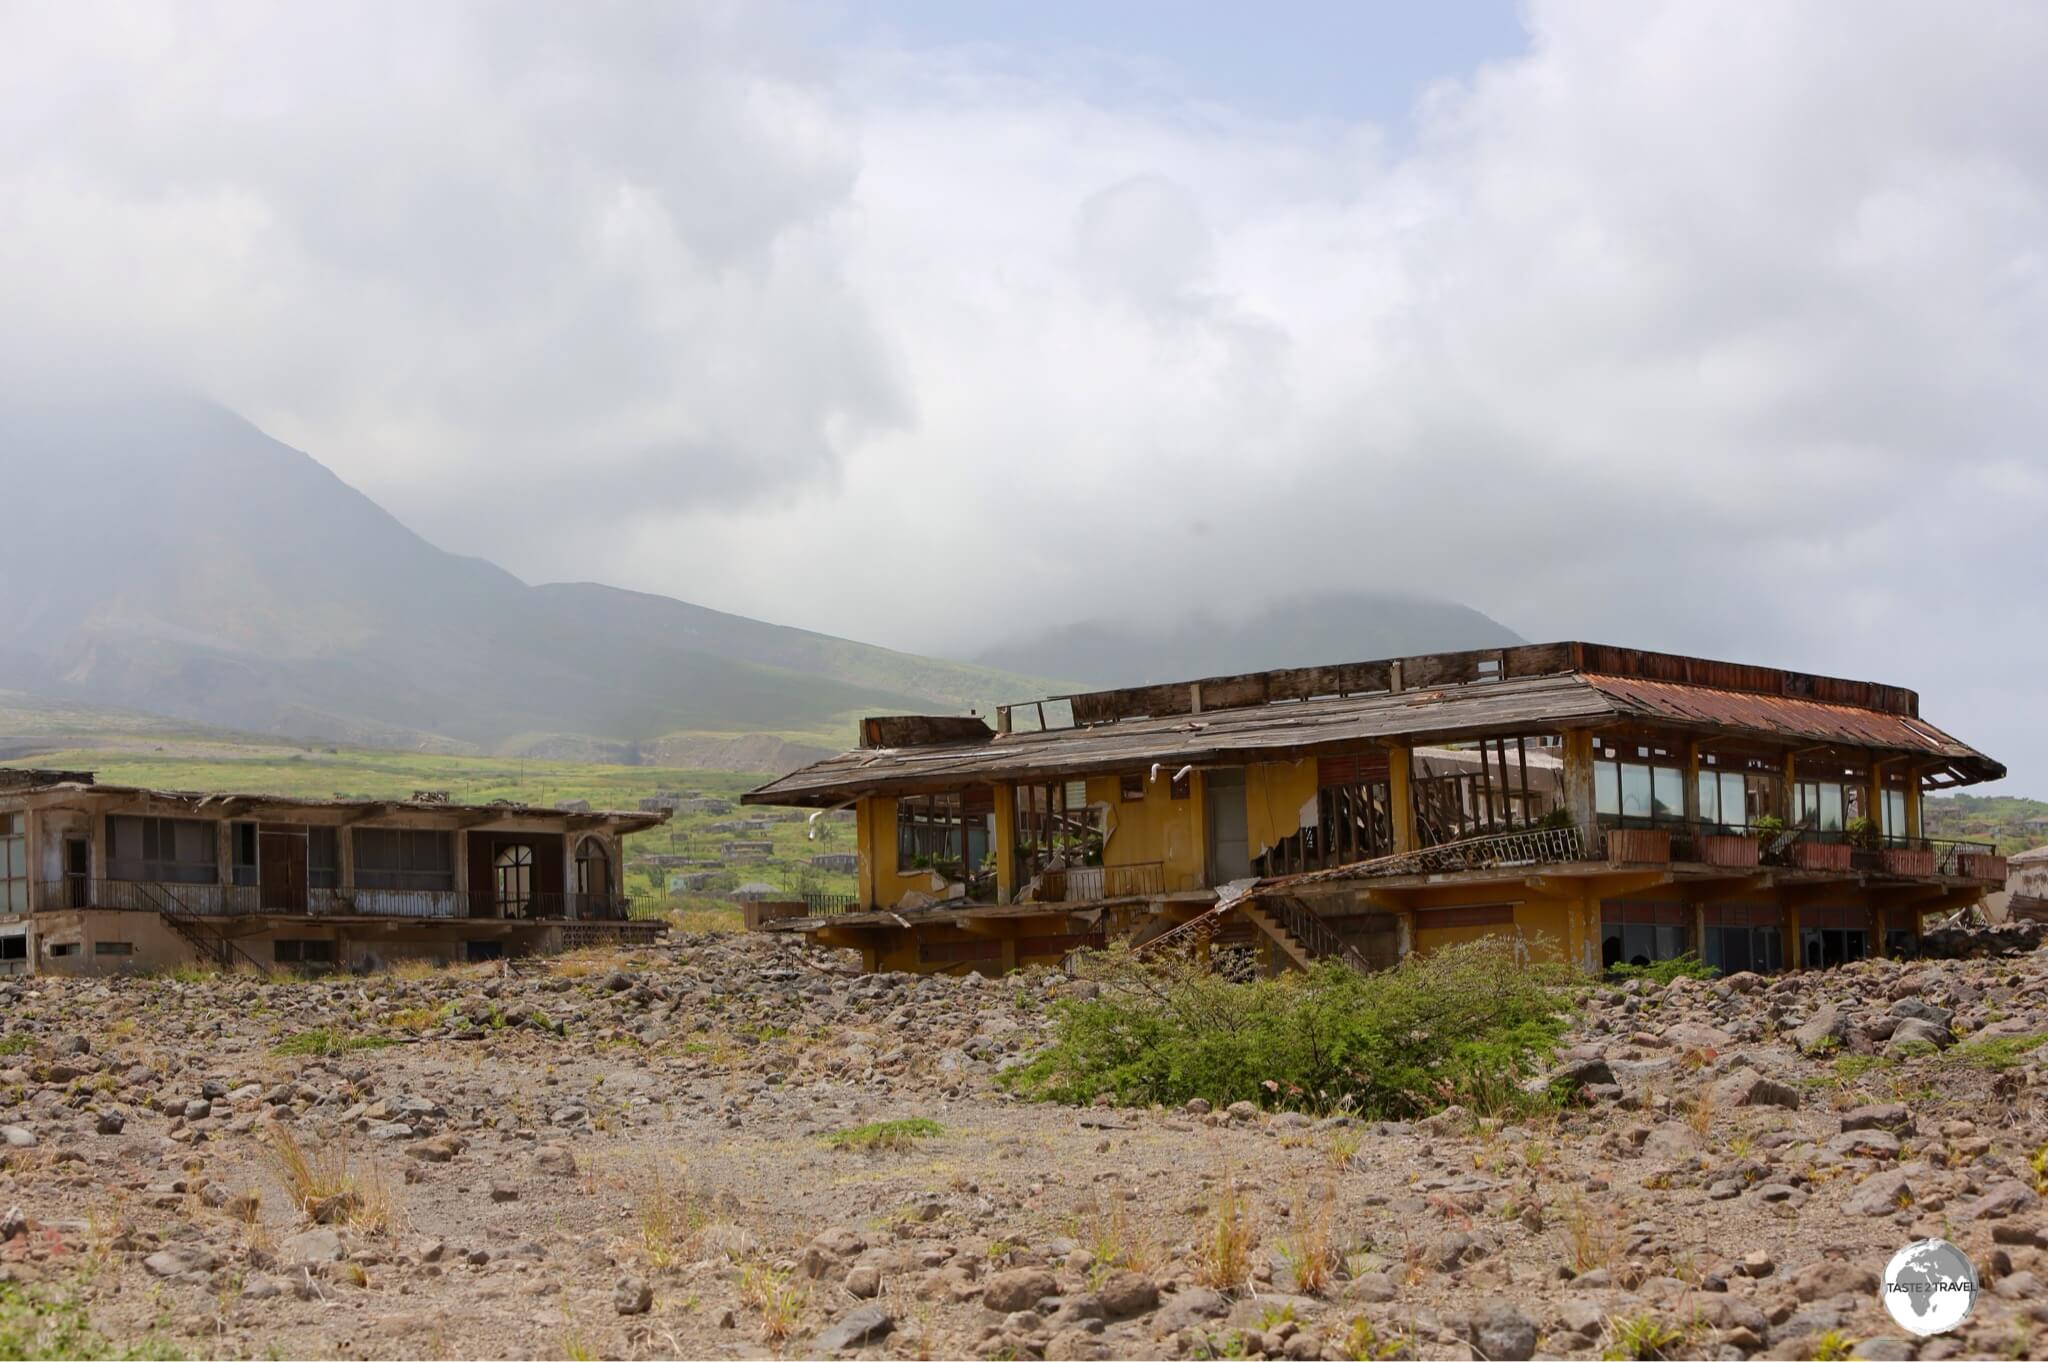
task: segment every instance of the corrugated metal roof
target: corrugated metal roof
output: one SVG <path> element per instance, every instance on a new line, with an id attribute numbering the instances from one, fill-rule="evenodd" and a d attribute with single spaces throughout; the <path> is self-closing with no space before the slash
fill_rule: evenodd
<path id="1" fill-rule="evenodd" d="M 1304 755 L 1379 740 L 1411 740 L 1449 733 L 1472 736 L 1520 732 L 1613 719 L 1623 711 L 1574 676 L 1562 675 L 1400 692 L 1309 700 L 1146 719 L 1128 719 L 1088 727 L 996 734 L 984 741 L 856 750 L 819 762 L 745 795 L 748 803 L 832 803 L 852 792 L 924 786 L 939 788 L 998 780 L 1024 781 L 1138 769 L 1157 761 L 1175 767 Z"/>
<path id="2" fill-rule="evenodd" d="M 1233 764 L 1346 750 L 1377 742 L 1423 743 L 1644 720 L 1803 742 L 1872 748 L 1939 758 L 1965 779 L 2000 779 L 2005 768 L 1920 719 L 1851 705 L 1595 673 L 1562 674 L 1256 705 L 1234 709 L 1121 720 L 1089 726 L 992 735 L 982 740 L 854 750 L 814 764 L 745 795 L 744 803 L 830 805 L 862 793 L 946 788 L 1000 781 L 1032 781 L 1142 769 L 1155 762 L 1170 766 Z"/>
<path id="3" fill-rule="evenodd" d="M 1644 717 L 1738 729 L 1787 738 L 1925 754 L 1976 767 L 1996 767 L 1996 775 L 1972 772 L 1993 780 L 2005 774 L 2003 768 L 1924 720 L 1876 710 L 1814 700 L 1736 691 L 1588 672 L 1584 681 Z"/>

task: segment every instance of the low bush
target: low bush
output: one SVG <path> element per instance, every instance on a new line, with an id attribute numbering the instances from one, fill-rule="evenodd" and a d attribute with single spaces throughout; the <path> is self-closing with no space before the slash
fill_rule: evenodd
<path id="1" fill-rule="evenodd" d="M 944 1132 L 939 1124 L 926 1118 L 909 1118 L 877 1122 L 833 1132 L 824 1137 L 834 1150 L 867 1153 L 908 1150 L 915 1147 L 917 1140 L 938 1136 Z"/>
<path id="2" fill-rule="evenodd" d="M 1618 982 L 1637 979 L 1660 985 L 1667 985 L 1680 977 L 1702 980 L 1719 978 L 1720 970 L 1703 962 L 1695 953 L 1687 952 L 1676 957 L 1642 966 L 1618 963 L 1608 967 L 1606 972 L 1608 979 Z"/>
<path id="3" fill-rule="evenodd" d="M 1269 1106 L 1350 1110 L 1369 1117 L 1405 1118 L 1457 1103 L 1482 1112 L 1499 1112 L 1533 1101 L 1520 1085 L 1553 1051 L 1571 996 L 1565 967 L 1524 964 L 1511 941 L 1483 940 L 1446 948 L 1378 973 L 1362 974 L 1333 961 L 1276 979 L 1234 985 L 1184 957 L 1144 960 L 1119 947 L 1085 959 L 1082 969 L 1101 986 L 1098 998 L 1057 1003 L 1053 1044 L 1034 1058 L 1004 1075 L 1003 1082 L 1024 1096 L 1082 1105 L 1107 1092 L 1116 1102 L 1178 1104 L 1199 1097 L 1220 1105 L 1245 1099 Z"/>

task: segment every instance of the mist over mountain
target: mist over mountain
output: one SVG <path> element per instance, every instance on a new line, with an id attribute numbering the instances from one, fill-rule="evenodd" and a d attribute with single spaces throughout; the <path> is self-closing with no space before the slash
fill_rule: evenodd
<path id="1" fill-rule="evenodd" d="M 388 745 L 578 755 L 597 760 L 688 760 L 712 736 L 716 750 L 775 765 L 852 740 L 855 714 L 912 710 L 959 712 L 1049 684 L 747 619 L 668 598 L 585 583 L 530 586 L 490 563 L 440 551 L 320 465 L 222 408 L 190 398 L 150 396 L 73 401 L 0 400 L 0 480 L 19 515 L 0 543 L 0 689 L 136 710 L 251 732 Z"/>
<path id="2" fill-rule="evenodd" d="M 1097 619 L 1064 625 L 986 650 L 975 659 L 985 667 L 1028 668 L 1040 673 L 1080 678 L 1095 686 L 1124 686 L 1279 668 L 1523 643 L 1516 633 L 1474 609 L 1446 602 L 1371 593 L 1325 593 L 1285 599 L 1243 619 L 1198 614 L 1167 623 Z"/>

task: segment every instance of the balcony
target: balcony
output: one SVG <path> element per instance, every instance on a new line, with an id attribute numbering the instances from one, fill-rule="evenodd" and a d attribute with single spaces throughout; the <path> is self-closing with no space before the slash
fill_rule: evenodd
<path id="1" fill-rule="evenodd" d="M 1164 894 L 1164 869 L 1159 861 L 1123 865 L 1083 866 L 1043 872 L 1039 882 L 1038 900 L 1042 902 L 1090 902 L 1108 899 L 1150 896 Z"/>
<path id="2" fill-rule="evenodd" d="M 519 921 L 626 921 L 632 917 L 633 899 L 617 894 L 534 893 L 518 904 L 500 904 L 492 893 L 454 890 L 346 887 L 307 889 L 302 899 L 290 900 L 257 886 L 69 878 L 37 886 L 36 906 L 40 912 L 81 909 L 164 913 L 210 918 L 261 916 L 363 917 L 424 920 L 501 919 Z"/>

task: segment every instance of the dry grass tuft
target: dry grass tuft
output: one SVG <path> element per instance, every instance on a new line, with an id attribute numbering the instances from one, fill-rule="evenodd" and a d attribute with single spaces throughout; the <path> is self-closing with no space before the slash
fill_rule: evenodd
<path id="1" fill-rule="evenodd" d="M 313 1223 L 345 1224 L 364 1233 L 387 1234 L 393 1227 L 394 1207 L 389 1185 L 377 1168 L 354 1165 L 345 1142 L 309 1149 L 301 1145 L 287 1126 L 273 1125 L 267 1144 L 268 1159 L 294 1205 Z"/>
<path id="2" fill-rule="evenodd" d="M 1215 1209 L 1213 1219 L 1197 1249 L 1196 1275 L 1201 1284 L 1220 1290 L 1232 1290 L 1244 1284 L 1250 1276 L 1252 1250 L 1257 1242 L 1257 1234 L 1248 1211 L 1232 1180 L 1225 1178 Z"/>
<path id="3" fill-rule="evenodd" d="M 742 1302 L 759 1313 L 761 1337 L 768 1343 L 779 1344 L 795 1332 L 810 1297 L 808 1284 L 793 1280 L 788 1272 L 778 1270 L 766 1263 L 757 1262 L 742 1267 L 740 1294 Z"/>
<path id="4" fill-rule="evenodd" d="M 1304 1295 L 1319 1296 L 1329 1288 L 1343 1260 L 1333 1238 L 1337 1199 L 1335 1184 L 1327 1184 L 1313 1197 L 1300 1198 L 1295 1204 L 1293 1218 L 1297 1229 L 1282 1244 L 1280 1254 L 1293 1274 L 1296 1290 Z"/>
<path id="5" fill-rule="evenodd" d="M 1574 1273 L 1581 1274 L 1598 1268 L 1614 1266 L 1621 1260 L 1625 1246 L 1623 1228 L 1610 1216 L 1588 1205 L 1583 1196 L 1574 1198 L 1566 1210 L 1563 1223 L 1569 1251 L 1569 1260 Z"/>

